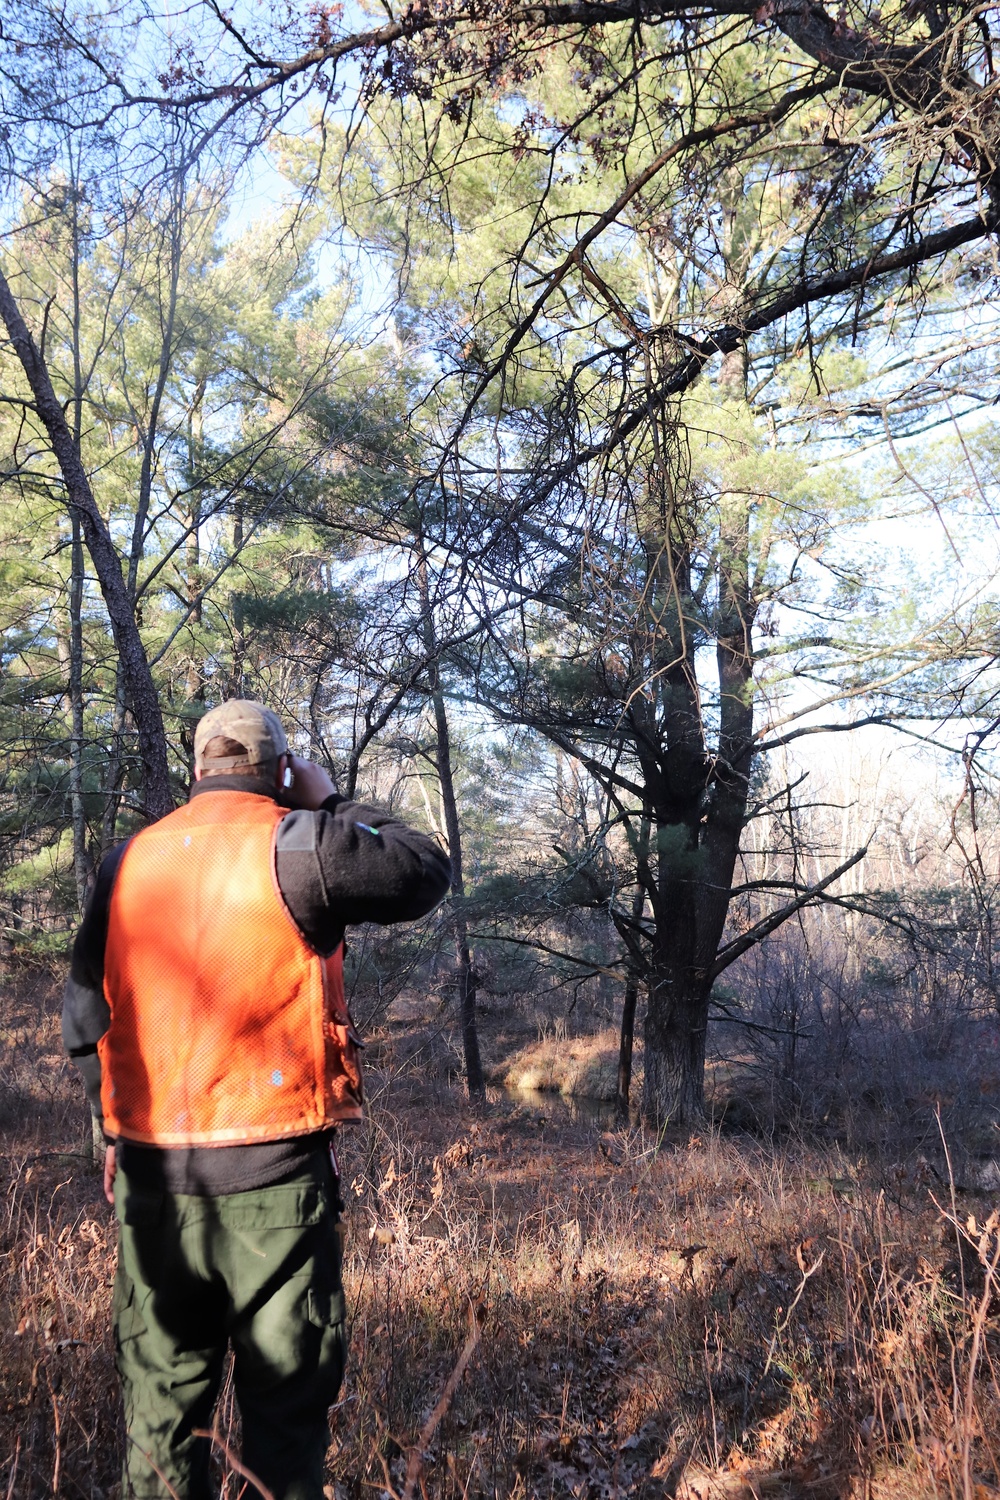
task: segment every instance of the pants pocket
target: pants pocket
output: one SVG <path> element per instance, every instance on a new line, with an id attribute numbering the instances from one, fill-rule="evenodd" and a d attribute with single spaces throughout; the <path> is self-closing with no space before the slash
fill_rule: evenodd
<path id="1" fill-rule="evenodd" d="M 325 1293 L 319 1288 L 311 1288 L 307 1300 L 307 1317 L 318 1333 L 315 1360 L 312 1397 L 318 1412 L 325 1412 L 338 1398 L 346 1364 L 347 1341 L 344 1294 L 340 1291 Z"/>
<path id="2" fill-rule="evenodd" d="M 147 1325 L 139 1308 L 134 1284 L 120 1270 L 116 1276 L 113 1295 L 113 1326 L 118 1347 L 135 1339 L 147 1332 Z"/>
<path id="3" fill-rule="evenodd" d="M 346 1313 L 344 1291 L 325 1290 L 310 1286 L 307 1298 L 307 1315 L 310 1322 L 317 1328 L 324 1329 L 344 1323 Z"/>

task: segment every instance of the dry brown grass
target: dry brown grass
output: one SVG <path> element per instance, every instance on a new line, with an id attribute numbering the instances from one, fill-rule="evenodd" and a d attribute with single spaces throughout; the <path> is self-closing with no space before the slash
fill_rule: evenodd
<path id="1" fill-rule="evenodd" d="M 60 1044 L 58 1018 L 60 985 L 54 977 L 33 975 L 3 986 L 0 1016 L 0 1125 L 3 1131 L 4 1205 L 0 1263 L 0 1444 L 2 1483 L 8 1497 L 65 1494 L 105 1495 L 117 1477 L 121 1437 L 115 1375 L 108 1328 L 115 1234 L 90 1155 L 90 1129 Z"/>
<path id="2" fill-rule="evenodd" d="M 344 1145 L 348 1281 L 353 1316 L 348 1379 L 331 1423 L 330 1494 L 342 1500 L 402 1491 L 411 1453 L 467 1338 L 470 1303 L 481 1325 L 481 1341 L 424 1457 L 420 1481 L 428 1497 L 524 1496 L 848 1497 L 985 1500 L 1000 1482 L 1000 1293 L 995 1272 L 1000 1240 L 988 1197 L 950 1190 L 942 1162 L 849 1159 L 840 1148 L 705 1134 L 681 1140 L 608 1133 L 495 1097 L 477 1114 L 445 1083 L 392 1067 L 386 1048 L 368 1125 Z M 4 1219 L 0 1495 L 114 1495 L 121 1444 L 108 1325 L 114 1230 L 93 1167 L 85 1161 L 86 1117 L 69 1070 L 55 1062 L 54 996 L 7 991 L 0 1081 L 17 1103 L 5 1113 L 6 1210 Z"/>

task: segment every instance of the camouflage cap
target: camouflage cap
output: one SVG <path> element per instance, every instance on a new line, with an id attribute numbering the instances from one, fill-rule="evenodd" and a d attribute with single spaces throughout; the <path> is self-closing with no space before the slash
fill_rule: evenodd
<path id="1" fill-rule="evenodd" d="M 197 724 L 194 742 L 196 768 L 203 770 L 207 764 L 218 771 L 271 762 L 288 751 L 287 739 L 277 715 L 265 706 L 252 700 L 231 699 L 208 711 Z M 206 761 L 204 751 L 210 740 L 223 736 L 245 747 L 245 753 Z"/>

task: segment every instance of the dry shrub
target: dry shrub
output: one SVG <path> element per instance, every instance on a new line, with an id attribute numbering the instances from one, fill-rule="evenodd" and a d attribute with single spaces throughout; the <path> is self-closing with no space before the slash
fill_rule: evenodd
<path id="1" fill-rule="evenodd" d="M 682 1496 L 944 1497 L 984 1500 L 1000 1481 L 998 1222 L 984 1197 L 953 1190 L 923 1163 L 850 1158 L 840 1148 L 704 1134 L 671 1140 L 633 1131 L 609 1133 L 496 1096 L 478 1113 L 447 1085 L 398 1070 L 375 1079 L 369 1123 L 343 1143 L 347 1282 L 352 1314 L 350 1367 L 332 1422 L 329 1493 L 339 1500 L 402 1492 L 413 1450 L 468 1338 L 470 1304 L 482 1330 L 479 1345 L 422 1458 L 420 1484 L 427 1496 Z M 66 1067 L 43 1075 L 50 1106 L 8 1115 L 2 1276 L 0 1493 L 29 1500 L 48 1495 L 113 1496 L 122 1445 L 108 1327 L 114 1228 L 94 1169 L 83 1156 L 87 1117 L 74 1080 Z M 23 1095 L 31 1046 L 51 1056 L 53 1017 L 42 1010 L 34 1043 L 15 1027 L 16 1070 L 2 1064 Z M 232 1400 L 226 1397 L 221 1425 L 233 1424 Z"/>
<path id="2" fill-rule="evenodd" d="M 7 1160 L 8 1176 L 3 1237 L 2 1301 L 6 1312 L 0 1332 L 2 1371 L 0 1398 L 6 1493 L 12 1497 L 63 1493 L 99 1496 L 107 1493 L 119 1477 L 121 1436 L 113 1357 L 108 1328 L 115 1239 L 112 1221 L 96 1192 L 96 1174 L 81 1163 L 53 1156 Z"/>
<path id="3" fill-rule="evenodd" d="M 616 1098 L 619 1041 L 617 1033 L 607 1030 L 591 1034 L 571 1037 L 549 1034 L 518 1051 L 508 1064 L 504 1076 L 505 1085 L 513 1090 L 555 1092 L 563 1097 L 611 1101 Z M 631 1087 L 636 1097 L 640 1096 L 642 1085 L 641 1049 L 638 1049 Z"/>

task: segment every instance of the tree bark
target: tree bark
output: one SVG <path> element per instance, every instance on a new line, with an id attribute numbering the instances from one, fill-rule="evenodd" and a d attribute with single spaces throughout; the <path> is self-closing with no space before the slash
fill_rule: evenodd
<path id="1" fill-rule="evenodd" d="M 650 958 L 645 1036 L 643 1110 L 656 1125 L 697 1123 L 704 1115 L 704 1070 L 713 966 L 725 930 L 748 798 L 753 722 L 753 650 L 751 633 L 756 609 L 750 570 L 750 497 L 739 492 L 719 496 L 714 637 L 719 688 L 716 754 L 709 760 L 705 740 L 705 716 L 698 689 L 695 659 L 698 611 L 690 601 L 692 565 L 677 519 L 669 463 L 656 448 L 658 479 L 663 491 L 659 536 L 647 540 L 647 569 L 657 618 L 645 623 L 651 639 L 660 642 L 652 657 L 653 679 L 666 684 L 659 735 L 654 735 L 655 720 L 644 727 L 645 742 L 661 751 L 639 756 L 657 827 L 656 877 L 652 898 L 656 928 Z M 754 247 L 741 222 L 743 181 L 731 173 L 724 182 L 722 200 L 727 281 L 725 292 L 736 322 Z M 737 403 L 746 402 L 747 358 L 742 342 L 724 356 L 719 382 L 725 395 Z"/>
<path id="2" fill-rule="evenodd" d="M 468 928 L 464 908 L 465 891 L 462 861 L 461 831 L 453 779 L 448 721 L 444 697 L 439 686 L 432 695 L 437 739 L 436 760 L 452 869 L 452 917 L 454 929 L 459 1001 L 467 1086 L 470 1097 L 485 1095 L 485 1081 L 481 1059 L 476 1012 L 476 979 L 469 945 Z"/>
<path id="3" fill-rule="evenodd" d="M 707 997 L 697 988 L 679 994 L 668 976 L 658 975 L 651 981 L 645 1028 L 643 1110 L 653 1126 L 697 1124 L 705 1117 L 704 1074 L 707 1027 Z"/>
<path id="4" fill-rule="evenodd" d="M 243 696 L 244 686 L 246 643 L 244 629 L 244 617 L 243 604 L 234 589 L 230 593 L 230 607 L 232 638 L 232 659 L 229 680 L 229 697 Z M 244 502 L 241 493 L 234 498 L 232 547 L 233 557 L 239 557 L 244 545 Z M 346 794 L 353 797 L 354 789 L 353 784 Z"/>
<path id="5" fill-rule="evenodd" d="M 70 782 L 74 875 L 79 911 L 83 911 L 86 902 L 90 870 L 87 845 L 87 829 L 83 789 L 84 725 L 82 609 L 84 576 L 82 541 L 78 515 L 74 512 L 71 517 L 71 567 L 68 604 L 69 624 L 69 691 L 71 726 L 70 753 Z"/>
<path id="6" fill-rule="evenodd" d="M 710 982 L 696 967 L 694 957 L 703 910 L 700 891 L 693 880 L 672 876 L 661 878 L 654 902 L 656 929 L 647 977 L 647 1007 L 644 1028 L 643 1112 L 653 1125 L 698 1123 L 704 1116 L 704 1070 Z"/>
<path id="7" fill-rule="evenodd" d="M 83 791 L 84 729 L 83 666 L 83 605 L 85 574 L 80 518 L 76 511 L 71 511 L 71 560 L 68 599 L 69 629 L 69 691 L 71 722 L 70 777 L 74 875 L 79 909 L 82 913 L 86 901 L 89 873 L 86 818 Z M 74 181 L 71 196 L 71 224 L 72 246 L 71 261 L 73 356 L 73 442 L 79 451 L 83 416 L 83 380 L 81 350 L 82 311 L 80 279 L 80 248 L 79 192 Z"/>
<path id="8" fill-rule="evenodd" d="M 616 1119 L 623 1124 L 629 1124 L 635 1016 L 639 987 L 638 978 L 634 971 L 630 971 L 624 993 L 621 1022 L 616 1101 Z M 635 930 L 641 920 L 646 900 L 645 874 L 648 867 L 648 849 L 650 826 L 645 818 L 641 825 L 636 853 L 636 871 L 637 889 L 632 901 L 631 914 L 632 927 L 629 937 L 629 950 L 633 954 L 640 950 Z"/>
<path id="9" fill-rule="evenodd" d="M 645 541 L 651 618 L 639 617 L 635 657 L 654 692 L 649 699 L 635 694 L 630 715 L 655 837 L 646 873 L 655 926 L 647 969 L 647 1011 L 644 1026 L 643 1114 L 655 1125 L 696 1122 L 703 1114 L 703 1070 L 708 1009 L 704 975 L 698 969 L 701 905 L 700 848 L 709 764 L 705 748 L 703 711 L 694 658 L 697 640 L 692 599 L 692 557 L 676 515 L 677 503 L 666 461 L 661 459 L 659 514 Z"/>
<path id="10" fill-rule="evenodd" d="M 638 993 L 638 984 L 636 979 L 630 975 L 625 987 L 621 1019 L 616 1101 L 616 1120 L 622 1124 L 628 1124 L 630 1116 L 629 1105 L 633 1056 L 634 1024 Z"/>
<path id="11" fill-rule="evenodd" d="M 436 733 L 436 763 L 452 870 L 452 915 L 458 982 L 458 991 L 467 1087 L 470 1097 L 482 1097 L 485 1093 L 485 1083 L 478 1037 L 476 1010 L 476 984 L 464 907 L 465 898 L 461 830 L 454 784 L 448 720 L 438 661 L 436 633 L 426 557 L 421 536 L 418 540 L 417 569 L 423 615 L 423 635 L 427 658 Z"/>
<path id="12" fill-rule="evenodd" d="M 104 805 L 101 830 L 101 858 L 117 843 L 117 820 L 122 797 L 122 788 L 124 776 L 124 739 L 126 708 L 124 674 L 119 660 L 115 681 L 115 697 L 112 723 L 111 744 L 106 768 Z"/>
<path id="13" fill-rule="evenodd" d="M 190 702 L 205 700 L 205 664 L 196 658 L 195 649 L 198 643 L 198 633 L 203 617 L 199 571 L 201 562 L 200 531 L 202 520 L 202 498 L 197 486 L 193 484 L 188 521 L 189 530 L 186 546 L 186 579 L 190 629 L 194 638 L 187 666 L 186 699 Z M 203 414 L 202 405 L 207 383 L 204 377 L 197 384 L 189 414 L 188 431 L 188 457 L 189 469 L 193 480 L 200 462 L 203 439 Z"/>
<path id="14" fill-rule="evenodd" d="M 657 818 L 657 876 L 653 901 L 656 930 L 652 945 L 645 1038 L 643 1110 L 655 1124 L 696 1122 L 704 1114 L 704 1063 L 713 970 L 728 916 L 733 875 L 739 852 L 749 789 L 753 721 L 751 628 L 755 610 L 749 571 L 749 500 L 743 496 L 723 496 L 719 535 L 717 661 L 720 690 L 717 750 L 709 776 L 703 761 L 701 787 L 695 781 L 694 746 L 689 740 L 687 777 L 670 777 L 671 805 L 661 803 Z M 681 742 L 682 724 L 674 733 L 674 744 Z M 671 746 L 669 737 L 665 761 L 669 769 Z"/>
<path id="15" fill-rule="evenodd" d="M 157 819 L 173 809 L 165 732 L 159 701 L 118 556 L 106 524 L 98 509 L 79 449 L 75 443 L 46 366 L 20 312 L 6 277 L 0 270 L 0 316 L 29 383 L 36 411 L 46 430 L 66 488 L 69 511 L 78 517 L 83 537 L 96 574 L 109 617 L 115 646 L 122 664 L 127 696 L 135 719 L 144 774 L 144 806 L 148 817 Z"/>

